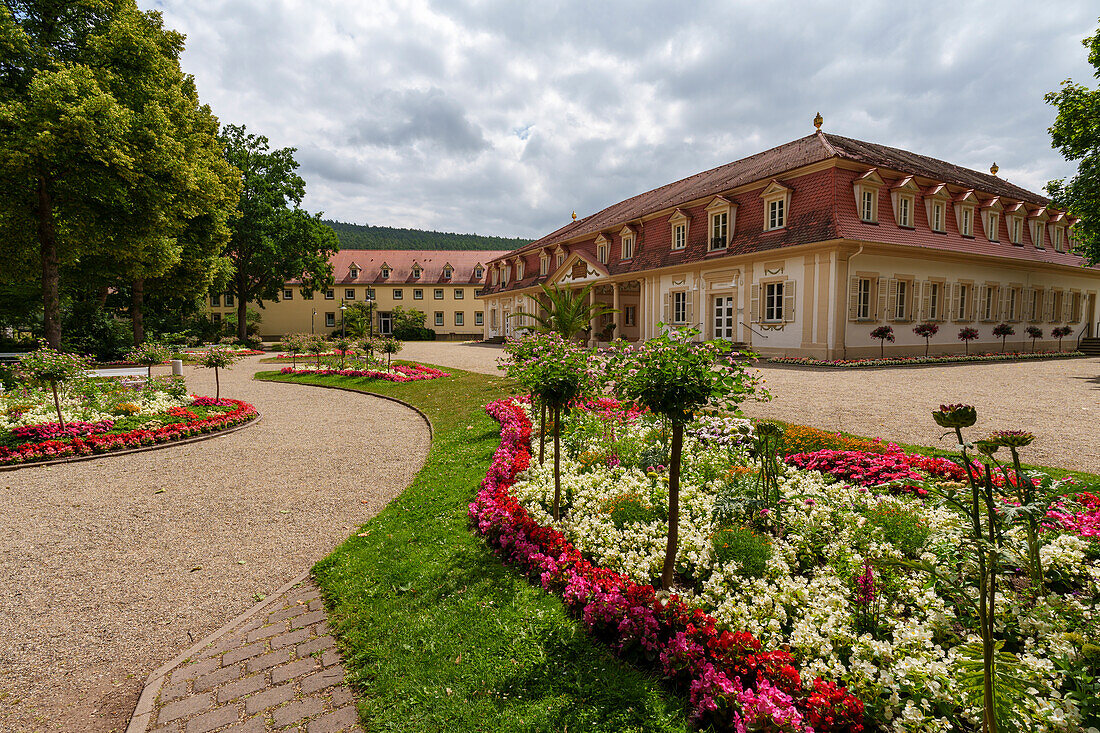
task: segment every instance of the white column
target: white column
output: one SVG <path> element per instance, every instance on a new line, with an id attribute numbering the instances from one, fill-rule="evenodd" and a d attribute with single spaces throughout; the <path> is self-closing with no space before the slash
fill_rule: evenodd
<path id="1" fill-rule="evenodd" d="M 595 346 L 598 344 L 597 333 L 597 326 L 598 328 L 597 317 L 593 314 L 590 318 L 590 324 L 589 346 Z M 594 306 L 596 302 L 595 286 L 589 292 L 589 305 Z"/>
<path id="2" fill-rule="evenodd" d="M 613 315 L 613 321 L 615 328 L 612 335 L 617 338 L 622 336 L 622 326 L 623 320 L 620 312 L 621 308 L 620 293 L 620 284 L 616 282 L 612 284 L 613 292 L 613 308 L 615 312 Z"/>

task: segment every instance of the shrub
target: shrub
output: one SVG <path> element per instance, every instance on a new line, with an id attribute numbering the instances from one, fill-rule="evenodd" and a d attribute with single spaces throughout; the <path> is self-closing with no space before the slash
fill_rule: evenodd
<path id="1" fill-rule="evenodd" d="M 1042 329 L 1035 326 L 1028 326 L 1025 331 L 1026 335 L 1032 340 L 1032 350 L 1035 351 L 1035 341 L 1042 338 L 1044 334 Z"/>
<path id="2" fill-rule="evenodd" d="M 631 524 L 648 523 L 661 518 L 662 512 L 636 493 L 628 493 L 604 501 L 604 511 L 608 512 L 615 527 L 621 530 Z"/>
<path id="3" fill-rule="evenodd" d="M 757 578 L 764 576 L 768 560 L 772 557 L 773 548 L 772 541 L 768 536 L 741 525 L 719 528 L 713 536 L 713 553 L 718 562 L 726 564 L 733 562 L 739 563 L 743 576 Z"/>
<path id="4" fill-rule="evenodd" d="M 415 326 L 405 324 L 393 326 L 393 337 L 399 340 L 406 341 L 434 341 L 437 335 L 433 329 L 422 326 Z"/>
<path id="5" fill-rule="evenodd" d="M 865 439 L 826 431 L 811 427 L 799 425 L 786 425 L 780 445 L 780 450 L 783 455 L 815 452 L 821 450 L 850 451 L 860 451 L 882 453 L 886 452 L 886 446 L 881 441 Z"/>
<path id="6" fill-rule="evenodd" d="M 1051 337 L 1058 339 L 1058 348 L 1060 352 L 1062 339 L 1071 334 L 1073 329 L 1069 325 L 1056 327 L 1051 331 Z"/>
<path id="7" fill-rule="evenodd" d="M 919 507 L 909 508 L 886 502 L 880 502 L 865 511 L 867 526 L 879 528 L 883 531 L 886 540 L 906 556 L 912 558 L 917 557 L 931 535 L 929 527 L 920 514 Z"/>

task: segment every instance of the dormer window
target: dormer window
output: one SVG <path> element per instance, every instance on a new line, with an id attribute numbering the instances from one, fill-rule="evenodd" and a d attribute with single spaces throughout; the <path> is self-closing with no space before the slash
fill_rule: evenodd
<path id="1" fill-rule="evenodd" d="M 1010 242 L 1013 244 L 1021 244 L 1022 229 L 1021 222 L 1021 218 L 1015 216 L 1009 218 L 1009 232 Z"/>
<path id="2" fill-rule="evenodd" d="M 484 272 L 482 266 L 477 266 L 474 271 L 475 279 L 479 281 L 483 278 Z"/>
<path id="3" fill-rule="evenodd" d="M 516 261 L 516 279 L 521 281 L 524 277 L 525 265 L 525 260 L 520 259 Z"/>
<path id="4" fill-rule="evenodd" d="M 556 253 L 555 260 L 555 268 L 560 268 L 564 263 L 566 258 L 566 254 L 563 250 L 559 248 Z"/>
<path id="5" fill-rule="evenodd" d="M 1022 202 L 1018 202 L 1005 207 L 1005 215 L 1006 225 L 1009 241 L 1012 245 L 1022 245 L 1022 240 L 1023 220 L 1027 213 Z"/>
<path id="6" fill-rule="evenodd" d="M 549 274 L 550 257 L 548 253 L 544 252 L 540 254 L 540 276 L 545 276 Z"/>
<path id="7" fill-rule="evenodd" d="M 601 263 L 607 264 L 608 258 L 610 243 L 606 236 L 601 234 L 595 239 L 597 260 Z"/>
<path id="8" fill-rule="evenodd" d="M 946 208 L 950 195 L 945 185 L 937 182 L 924 191 L 924 198 L 926 206 L 926 213 L 930 228 L 933 232 L 946 233 Z"/>
<path id="9" fill-rule="evenodd" d="M 1032 222 L 1031 231 L 1032 240 L 1034 245 L 1037 249 L 1044 249 L 1044 244 L 1045 230 L 1046 226 L 1045 221 L 1045 213 L 1044 218 L 1040 219 L 1038 218 Z"/>
<path id="10" fill-rule="evenodd" d="M 389 267 L 384 264 L 381 268 L 380 272 L 382 279 L 386 279 L 390 277 L 391 271 Z"/>
<path id="11" fill-rule="evenodd" d="M 891 198 L 896 224 L 903 228 L 914 228 L 914 220 L 915 198 L 919 188 L 911 176 L 903 179 L 890 189 Z"/>
<path id="12" fill-rule="evenodd" d="M 443 272 L 443 277 L 446 279 L 451 279 L 453 275 L 453 268 L 449 265 L 444 267 Z"/>
<path id="13" fill-rule="evenodd" d="M 359 274 L 359 269 L 354 267 L 349 269 L 350 278 L 354 280 L 358 278 Z"/>
<path id="14" fill-rule="evenodd" d="M 968 190 L 961 193 L 954 198 L 956 221 L 960 234 L 965 237 L 973 237 L 974 219 L 975 207 L 978 202 L 973 190 Z"/>
<path id="15" fill-rule="evenodd" d="M 621 234 L 621 252 L 620 257 L 623 261 L 633 259 L 635 247 L 635 235 L 633 230 L 625 227 Z"/>
<path id="16" fill-rule="evenodd" d="M 982 221 L 988 241 L 993 242 L 999 242 L 999 235 L 1000 215 L 1003 207 L 998 198 L 996 197 L 982 204 Z"/>
<path id="17" fill-rule="evenodd" d="M 419 266 L 414 266 L 412 270 L 412 275 L 414 279 L 418 279 L 421 277 L 422 271 Z"/>
<path id="18" fill-rule="evenodd" d="M 722 196 L 716 196 L 706 208 L 709 219 L 709 230 L 708 251 L 715 251 L 727 249 L 729 241 L 732 235 L 736 205 Z"/>
<path id="19" fill-rule="evenodd" d="M 669 219 L 671 230 L 671 250 L 682 250 L 686 248 L 687 242 L 689 218 L 683 210 L 677 209 Z"/>
<path id="20" fill-rule="evenodd" d="M 510 266 L 506 264 L 502 266 L 502 281 L 505 285 L 509 282 L 510 272 Z"/>
<path id="21" fill-rule="evenodd" d="M 862 222 L 869 223 L 878 223 L 879 191 L 884 182 L 875 169 L 871 169 L 857 178 L 854 185 L 854 191 L 856 199 L 858 214 Z"/>
<path id="22" fill-rule="evenodd" d="M 933 231 L 940 232 L 945 232 L 945 220 L 944 211 L 945 207 L 942 202 L 933 202 L 932 207 L 932 212 L 931 227 Z"/>
<path id="23" fill-rule="evenodd" d="M 765 209 L 765 231 L 782 229 L 786 226 L 791 190 L 774 179 L 761 194 Z"/>
<path id="24" fill-rule="evenodd" d="M 1062 252 L 1063 228 L 1064 227 L 1055 225 L 1051 230 L 1053 246 L 1054 250 L 1058 252 Z"/>
<path id="25" fill-rule="evenodd" d="M 499 268 L 493 268 L 492 275 L 492 282 L 494 286 L 498 284 L 499 280 Z"/>

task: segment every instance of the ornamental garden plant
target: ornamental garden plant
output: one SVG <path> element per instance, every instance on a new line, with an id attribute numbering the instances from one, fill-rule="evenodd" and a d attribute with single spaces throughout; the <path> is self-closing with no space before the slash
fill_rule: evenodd
<path id="1" fill-rule="evenodd" d="M 969 355 L 969 342 L 979 338 L 979 333 L 977 329 L 972 327 L 963 327 L 958 333 L 958 339 L 964 342 L 965 348 L 965 353 Z"/>
<path id="2" fill-rule="evenodd" d="M 884 356 L 884 345 L 888 340 L 891 344 L 895 342 L 895 336 L 892 327 L 888 325 L 884 325 L 876 328 L 871 331 L 870 337 L 880 341 L 880 358 Z"/>
<path id="3" fill-rule="evenodd" d="M 925 339 L 926 343 L 925 356 L 927 359 L 929 352 L 930 338 L 938 333 L 939 327 L 935 322 L 929 321 L 918 325 L 913 328 L 913 332 L 917 335 Z"/>
<path id="4" fill-rule="evenodd" d="M 1064 326 L 1055 327 L 1051 332 L 1052 337 L 1058 339 L 1058 349 L 1060 352 L 1062 347 L 1061 345 L 1062 339 L 1072 334 L 1073 329 L 1067 325 L 1062 325 Z"/>
<path id="5" fill-rule="evenodd" d="M 1001 323 L 994 327 L 992 334 L 996 337 L 1001 338 L 1002 342 L 1002 354 L 1006 348 L 1006 341 L 1007 337 L 1015 334 L 1015 330 L 1014 327 L 1006 323 Z"/>
<path id="6" fill-rule="evenodd" d="M 1026 335 L 1032 340 L 1032 351 L 1035 351 L 1035 341 L 1042 338 L 1044 334 L 1041 328 L 1034 326 L 1028 326 L 1025 330 Z"/>

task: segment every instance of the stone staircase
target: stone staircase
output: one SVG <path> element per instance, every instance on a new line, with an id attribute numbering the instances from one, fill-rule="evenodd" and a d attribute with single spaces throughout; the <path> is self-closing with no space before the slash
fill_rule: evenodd
<path id="1" fill-rule="evenodd" d="M 1100 357 L 1100 338 L 1093 337 L 1091 338 L 1083 338 L 1080 342 L 1080 351 L 1089 356 Z"/>

